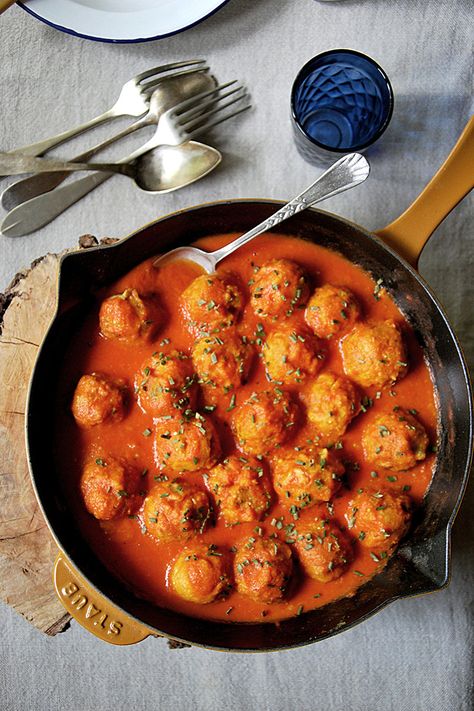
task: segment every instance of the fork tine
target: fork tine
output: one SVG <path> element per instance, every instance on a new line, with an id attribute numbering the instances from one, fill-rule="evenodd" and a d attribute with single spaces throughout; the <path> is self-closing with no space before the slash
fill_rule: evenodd
<path id="1" fill-rule="evenodd" d="M 239 84 L 235 87 L 219 95 L 200 102 L 194 107 L 192 107 L 178 114 L 178 124 L 183 125 L 194 117 L 200 115 L 209 107 L 215 106 L 216 103 L 238 92 L 245 92 L 245 88 Z"/>
<path id="2" fill-rule="evenodd" d="M 202 68 L 200 66 L 190 69 L 175 71 L 164 76 L 158 77 L 148 82 L 143 83 L 140 85 L 144 93 L 147 94 L 151 93 L 159 84 L 167 80 L 172 78 L 179 77 L 190 74 L 194 74 L 200 72 L 207 73 L 211 69 L 205 64 Z"/>
<path id="3" fill-rule="evenodd" d="M 175 116 L 180 116 L 190 108 L 198 107 L 203 99 L 207 98 L 209 96 L 214 95 L 218 92 L 238 82 L 234 80 L 223 84 L 219 85 L 214 88 L 196 95 L 179 103 L 173 108 L 168 111 Z"/>
<path id="4" fill-rule="evenodd" d="M 221 118 L 207 123 L 202 125 L 188 133 L 188 140 L 203 134 L 205 132 L 217 125 L 226 121 L 250 109 L 252 104 L 248 104 L 241 108 L 236 110 L 225 116 Z"/>
<path id="5" fill-rule="evenodd" d="M 188 66 L 195 66 L 201 64 L 205 64 L 207 60 L 199 59 L 192 60 L 188 60 L 177 62 L 170 63 L 165 65 L 161 65 L 150 69 L 139 74 L 134 77 L 134 80 L 138 83 L 151 76 L 155 74 L 158 74 Z"/>
<path id="6" fill-rule="evenodd" d="M 231 100 L 226 102 L 221 105 L 216 107 L 216 104 L 221 100 L 219 99 L 213 102 L 206 102 L 206 106 L 211 106 L 210 110 L 198 114 L 190 117 L 183 122 L 179 122 L 180 127 L 187 132 L 192 131 L 210 117 L 218 113 L 232 105 L 248 97 L 248 93 L 241 87 L 235 91 L 240 91 L 240 94 Z M 226 96 L 221 98 L 226 98 L 228 94 Z"/>

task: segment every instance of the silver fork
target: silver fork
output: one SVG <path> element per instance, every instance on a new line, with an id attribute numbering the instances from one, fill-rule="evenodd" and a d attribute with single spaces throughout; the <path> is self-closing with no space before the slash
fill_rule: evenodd
<path id="1" fill-rule="evenodd" d="M 247 105 L 219 119 L 210 120 L 228 107 L 247 98 L 246 89 L 234 80 L 184 100 L 176 106 L 166 111 L 160 116 L 155 133 L 147 142 L 128 156 L 118 161 L 109 163 L 90 163 L 74 161 L 66 161 L 6 153 L 0 153 L 0 176 L 13 175 L 30 172 L 64 171 L 68 173 L 79 171 L 97 171 L 120 173 L 131 176 L 129 165 L 158 146 L 177 146 L 193 138 L 219 123 L 249 108 Z M 234 97 L 228 101 L 222 100 Z"/>
<path id="2" fill-rule="evenodd" d="M 13 150 L 8 153 L 35 156 L 39 156 L 59 145 L 91 128 L 114 118 L 125 116 L 139 117 L 146 113 L 149 105 L 150 93 L 164 77 L 181 75 L 201 69 L 207 69 L 205 60 L 196 59 L 172 63 L 152 68 L 135 76 L 124 84 L 117 100 L 110 109 L 96 117 L 74 128 L 47 139 Z"/>
<path id="3" fill-rule="evenodd" d="M 230 82 L 186 100 L 164 113 L 160 119 L 154 136 L 144 145 L 114 165 L 126 164 L 133 161 L 145 152 L 164 143 L 178 145 L 203 133 L 221 123 L 251 108 L 249 98 L 244 86 L 233 86 L 236 82 Z M 25 235 L 40 229 L 96 187 L 110 178 L 111 173 L 94 173 L 70 184 L 55 189 L 25 202 L 8 213 L 0 228 L 0 232 L 6 236 L 17 237 Z M 219 113 L 238 102 L 242 102 L 242 106 L 221 115 Z M 68 164 L 61 163 L 59 169 L 63 170 Z M 79 167 L 72 162 L 71 168 L 75 170 Z M 222 91 L 232 86 L 230 91 Z M 155 140 L 159 133 L 160 141 Z M 48 165 L 50 161 L 43 161 Z"/>

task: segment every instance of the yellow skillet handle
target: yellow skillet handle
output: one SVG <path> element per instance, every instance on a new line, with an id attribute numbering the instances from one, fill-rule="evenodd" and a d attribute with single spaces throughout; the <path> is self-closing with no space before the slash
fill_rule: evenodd
<path id="1" fill-rule="evenodd" d="M 398 218 L 386 227 L 375 233 L 385 241 L 410 263 L 416 267 L 420 253 L 434 230 L 456 205 L 474 186 L 474 115 L 469 121 L 456 144 L 444 163 L 411 206 Z"/>
<path id="2" fill-rule="evenodd" d="M 78 574 L 66 558 L 60 551 L 55 562 L 53 573 L 53 580 L 56 592 L 63 606 L 80 625 L 100 639 L 115 645 L 131 645 L 141 641 L 153 633 L 153 631 L 131 619 L 101 595 L 91 588 Z"/>
<path id="3" fill-rule="evenodd" d="M 14 4 L 15 4 L 16 0 L 0 0 L 0 14 L 1 14 L 10 7 Z"/>

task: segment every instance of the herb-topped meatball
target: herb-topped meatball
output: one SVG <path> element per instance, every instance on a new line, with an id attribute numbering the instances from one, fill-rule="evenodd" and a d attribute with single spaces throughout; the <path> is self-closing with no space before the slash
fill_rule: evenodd
<path id="1" fill-rule="evenodd" d="M 241 291 L 234 281 L 229 276 L 218 274 L 204 274 L 193 280 L 181 295 L 181 303 L 185 318 L 187 328 L 195 335 L 214 332 L 233 324 L 239 316 L 242 309 L 243 301 Z"/>
<path id="2" fill-rule="evenodd" d="M 209 523 L 211 516 L 211 510 L 207 493 L 183 479 L 178 478 L 168 482 L 167 477 L 162 477 L 163 480 L 156 484 L 145 498 L 140 514 L 141 524 L 148 533 L 161 542 L 187 539 L 194 534 L 203 532 Z"/>
<path id="3" fill-rule="evenodd" d="M 95 457 L 85 465 L 80 482 L 80 487 L 85 506 L 88 512 L 97 519 L 107 521 L 132 513 L 139 505 L 141 501 L 139 492 L 141 473 L 136 467 L 110 456 Z"/>
<path id="4" fill-rule="evenodd" d="M 274 487 L 282 504 L 293 510 L 311 507 L 320 502 L 329 501 L 341 487 L 341 479 L 345 471 L 344 466 L 333 451 L 325 448 L 307 447 L 303 448 L 286 450 L 273 459 L 272 466 Z"/>
<path id="5" fill-rule="evenodd" d="M 407 496 L 386 490 L 367 489 L 360 492 L 350 501 L 346 515 L 349 530 L 355 534 L 363 546 L 387 550 L 396 545 L 407 531 L 410 519 L 410 501 Z"/>
<path id="6" fill-rule="evenodd" d="M 120 422 L 124 416 L 124 402 L 125 390 L 123 381 L 114 381 L 99 373 L 93 373 L 82 376 L 77 384 L 72 403 L 72 413 L 77 423 L 86 429 L 105 422 Z"/>
<path id="7" fill-rule="evenodd" d="M 228 553 L 223 549 L 215 545 L 208 546 L 196 543 L 185 547 L 171 566 L 169 577 L 171 585 L 176 593 L 182 598 L 188 601 L 200 604 L 207 604 L 226 594 L 230 588 L 230 566 Z"/>
<path id="8" fill-rule="evenodd" d="M 270 379 L 287 384 L 301 383 L 317 373 L 323 365 L 324 351 L 319 340 L 311 333 L 307 329 L 293 328 L 287 325 L 270 333 L 263 345 L 262 354 L 266 372 Z"/>
<path id="9" fill-rule="evenodd" d="M 256 315 L 262 318 L 268 318 L 273 320 L 282 319 L 292 315 L 295 309 L 303 308 L 309 296 L 309 289 L 306 276 L 301 267 L 293 261 L 285 259 L 276 259 L 254 268 L 254 274 L 249 283 L 251 294 L 251 306 Z"/>
<path id="10" fill-rule="evenodd" d="M 349 379 L 331 372 L 324 372 L 310 386 L 307 393 L 307 416 L 319 435 L 329 443 L 334 443 L 344 434 L 351 421 L 360 411 L 361 407 L 360 402 L 361 398 L 358 389 Z"/>
<path id="11" fill-rule="evenodd" d="M 275 388 L 272 390 L 255 392 L 235 410 L 232 423 L 238 446 L 245 452 L 252 454 L 265 454 L 287 441 L 293 434 L 297 419 L 297 406 L 288 394 L 279 388 Z"/>
<path id="12" fill-rule="evenodd" d="M 347 534 L 342 531 L 336 524 L 320 518 L 316 518 L 309 523 L 298 525 L 294 546 L 297 552 L 303 570 L 312 578 L 320 582 L 325 583 L 338 578 L 344 573 L 353 557 L 352 544 Z"/>
<path id="13" fill-rule="evenodd" d="M 394 321 L 390 320 L 356 324 L 354 328 L 341 342 L 341 349 L 345 373 L 357 383 L 364 387 L 375 386 L 380 388 L 393 383 L 404 375 L 408 365 L 405 347 L 400 329 Z"/>
<path id="14" fill-rule="evenodd" d="M 355 297 L 349 289 L 327 284 L 315 290 L 309 301 L 304 315 L 306 323 L 319 338 L 329 338 L 340 336 L 351 328 L 360 315 L 360 307 Z"/>
<path id="15" fill-rule="evenodd" d="M 176 471 L 192 471 L 213 466 L 220 454 L 220 447 L 218 437 L 213 424 L 209 419 L 197 412 L 189 416 L 185 415 L 164 416 L 156 420 L 155 431 L 155 458 L 157 466 L 161 468 L 166 467 Z"/>
<path id="16" fill-rule="evenodd" d="M 247 379 L 253 356 L 252 348 L 242 338 L 233 327 L 221 330 L 219 334 L 206 336 L 195 341 L 192 351 L 192 357 L 195 369 L 199 377 L 199 381 L 207 399 L 212 401 L 223 393 L 227 393 L 239 387 Z"/>
<path id="17" fill-rule="evenodd" d="M 140 296 L 136 289 L 129 288 L 120 294 L 113 295 L 102 302 L 99 314 L 100 329 L 102 334 L 105 338 L 133 342 L 140 339 L 149 340 L 153 338 L 161 325 L 163 317 L 162 311 L 155 296 Z"/>
<path id="18" fill-rule="evenodd" d="M 376 417 L 364 429 L 362 440 L 365 456 L 374 465 L 397 471 L 403 471 L 411 468 L 421 461 L 425 459 L 429 440 L 426 432 L 423 426 L 413 414 L 400 407 L 395 407 L 392 411 L 388 411 Z"/>
<path id="19" fill-rule="evenodd" d="M 281 601 L 285 596 L 291 577 L 293 569 L 292 555 L 289 546 L 277 539 L 258 537 L 251 537 L 240 542 L 237 546 L 237 551 L 234 561 L 234 571 L 236 586 L 239 593 L 258 602 L 269 604 Z"/>
<path id="20" fill-rule="evenodd" d="M 227 525 L 233 525 L 245 522 L 258 521 L 270 507 L 272 499 L 272 490 L 262 461 L 253 457 L 239 457 L 234 455 L 226 459 L 208 472 L 207 481 L 210 492 L 214 495 L 219 512 Z"/>
<path id="21" fill-rule="evenodd" d="M 135 390 L 137 394 L 139 404 L 142 409 L 155 415 L 168 414 L 177 410 L 183 411 L 189 409 L 194 409 L 196 405 L 198 386 L 191 359 L 182 353 L 174 351 L 169 354 L 158 352 L 154 354 L 145 362 L 135 378 Z"/>

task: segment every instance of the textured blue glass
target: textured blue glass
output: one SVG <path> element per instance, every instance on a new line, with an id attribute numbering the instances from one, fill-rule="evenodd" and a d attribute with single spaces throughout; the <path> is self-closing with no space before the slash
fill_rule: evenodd
<path id="1" fill-rule="evenodd" d="M 329 156 L 334 158 L 334 154 L 364 149 L 375 141 L 385 129 L 390 119 L 393 106 L 393 96 L 388 78 L 378 65 L 368 57 L 350 50 L 334 50 L 317 56 L 305 65 L 296 78 L 292 92 L 292 109 L 296 142 L 299 150 L 306 159 L 326 162 Z"/>

